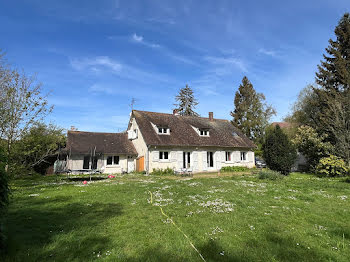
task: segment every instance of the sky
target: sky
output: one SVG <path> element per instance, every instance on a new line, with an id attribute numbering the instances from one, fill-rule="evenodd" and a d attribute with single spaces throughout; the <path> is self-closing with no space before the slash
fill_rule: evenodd
<path id="1" fill-rule="evenodd" d="M 234 108 L 233 99 L 243 77 L 247 76 L 257 91 L 265 95 L 267 103 L 272 105 L 278 113 L 271 121 L 281 121 L 288 113 L 300 90 L 315 81 L 315 72 L 330 38 L 334 38 L 334 29 L 343 14 L 350 11 L 350 3 L 346 0 L 273 1 L 177 0 L 101 0 L 97 1 L 49 0 L 0 1 L 0 49 L 6 52 L 7 61 L 13 66 L 22 70 L 28 75 L 34 75 L 43 86 L 43 90 L 54 110 L 45 120 L 64 128 L 75 127 L 82 131 L 119 132 L 126 130 L 131 109 L 131 99 L 135 99 L 134 109 L 168 113 L 173 113 L 176 93 L 187 84 L 192 88 L 199 103 L 196 110 L 201 116 L 208 116 L 209 111 L 214 112 L 214 118 L 231 119 L 230 113 Z"/>

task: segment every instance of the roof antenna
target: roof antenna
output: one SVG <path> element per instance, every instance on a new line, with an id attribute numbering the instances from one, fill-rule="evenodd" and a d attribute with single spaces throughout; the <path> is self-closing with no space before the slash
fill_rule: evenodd
<path id="1" fill-rule="evenodd" d="M 136 100 L 134 97 L 132 97 L 130 105 L 131 109 L 131 112 L 133 110 Z"/>

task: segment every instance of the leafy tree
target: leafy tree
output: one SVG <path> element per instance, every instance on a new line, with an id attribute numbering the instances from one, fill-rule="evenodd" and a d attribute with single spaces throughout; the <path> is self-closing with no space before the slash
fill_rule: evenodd
<path id="1" fill-rule="evenodd" d="M 333 149 L 332 145 L 328 142 L 325 142 L 327 138 L 326 134 L 319 135 L 314 128 L 307 126 L 302 126 L 297 129 L 296 134 L 292 141 L 294 145 L 298 148 L 298 151 L 302 153 L 306 157 L 310 169 L 314 170 L 322 157 L 325 157 L 329 155 Z"/>
<path id="2" fill-rule="evenodd" d="M 327 177 L 331 177 L 344 176 L 348 174 L 349 170 L 346 166 L 344 160 L 333 155 L 329 155 L 331 156 L 325 157 L 320 159 L 319 163 L 316 168 L 316 174 L 322 177 L 327 176 Z"/>
<path id="3" fill-rule="evenodd" d="M 12 146 L 15 141 L 19 140 L 24 131 L 31 127 L 34 122 L 41 119 L 52 110 L 52 107 L 48 107 L 48 103 L 45 95 L 42 94 L 41 84 L 36 81 L 35 77 L 27 77 L 24 73 L 5 64 L 4 60 L 0 60 L 0 123 L 0 139 L 6 142 L 6 152 L 10 171 L 12 166 Z"/>
<path id="4" fill-rule="evenodd" d="M 324 59 L 318 67 L 318 73 L 316 73 L 316 83 L 327 90 L 334 89 L 340 91 L 348 90 L 350 86 L 350 13 L 345 13 L 339 22 L 335 29 L 336 40 L 329 39 L 329 45 L 326 49 L 327 55 L 323 55 Z"/>
<path id="5" fill-rule="evenodd" d="M 285 175 L 289 174 L 296 158 L 296 151 L 294 147 L 288 137 L 281 129 L 279 125 L 267 131 L 266 137 L 263 146 L 263 156 L 265 160 L 268 167 L 272 170 L 278 171 Z"/>
<path id="6" fill-rule="evenodd" d="M 21 140 L 16 143 L 14 147 L 15 152 L 14 161 L 18 166 L 23 166 L 28 170 L 34 168 L 37 172 L 44 173 L 49 163 L 46 162 L 46 158 L 53 155 L 58 149 L 64 147 L 66 140 L 65 134 L 63 129 L 51 124 L 47 125 L 41 122 L 35 122 L 31 128 L 22 135 Z"/>
<path id="7" fill-rule="evenodd" d="M 2 249 L 3 250 L 5 243 L 5 237 L 3 227 L 3 223 L 6 212 L 7 206 L 9 202 L 9 196 L 10 190 L 8 184 L 8 177 L 6 172 L 5 169 L 7 162 L 6 155 L 4 150 L 0 145 L 0 254 Z"/>
<path id="8" fill-rule="evenodd" d="M 270 106 L 265 103 L 265 96 L 261 93 L 257 93 L 253 87 L 253 86 L 246 76 L 244 76 L 238 90 L 235 95 L 234 101 L 235 109 L 231 112 L 232 120 L 233 125 L 240 129 L 247 136 L 256 142 L 262 139 L 265 130 L 272 115 L 276 114 L 275 110 Z"/>
<path id="9" fill-rule="evenodd" d="M 194 111 L 194 110 L 198 104 L 198 103 L 197 99 L 195 99 L 193 91 L 187 84 L 185 88 L 181 88 L 178 95 L 177 95 L 175 99 L 178 103 L 174 104 L 176 106 L 175 110 L 177 110 L 180 115 L 185 116 L 199 116 L 199 114 Z"/>

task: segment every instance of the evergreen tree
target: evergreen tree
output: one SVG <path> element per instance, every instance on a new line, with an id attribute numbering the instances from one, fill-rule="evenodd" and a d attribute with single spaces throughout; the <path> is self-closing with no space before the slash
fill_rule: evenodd
<path id="1" fill-rule="evenodd" d="M 185 88 L 181 88 L 178 95 L 177 95 L 175 99 L 178 103 L 173 105 L 177 106 L 176 107 L 175 110 L 177 110 L 180 115 L 185 116 L 199 116 L 199 114 L 194 111 L 195 107 L 199 104 L 198 103 L 197 99 L 195 99 L 193 91 L 187 84 Z"/>
<path id="2" fill-rule="evenodd" d="M 323 55 L 324 59 L 318 67 L 318 73 L 316 73 L 316 83 L 318 84 L 326 90 L 333 89 L 340 91 L 349 89 L 350 85 L 350 13 L 345 13 L 339 22 L 335 30 L 336 39 L 334 42 L 331 38 L 329 41 L 329 45 L 326 49 L 326 51 L 329 56 Z"/>
<path id="3" fill-rule="evenodd" d="M 271 116 L 275 114 L 275 110 L 270 106 L 265 103 L 265 96 L 261 93 L 257 93 L 253 87 L 252 83 L 248 79 L 246 76 L 244 76 L 238 90 L 235 95 L 234 101 L 235 109 L 231 112 L 232 120 L 233 125 L 240 129 L 247 136 L 257 142 L 262 139 L 266 127 Z"/>
<path id="4" fill-rule="evenodd" d="M 270 130 L 268 130 L 263 146 L 263 156 L 265 160 L 268 167 L 272 170 L 278 171 L 285 175 L 289 174 L 296 158 L 296 151 L 294 147 L 288 137 L 281 129 L 278 124 L 277 126 Z"/>

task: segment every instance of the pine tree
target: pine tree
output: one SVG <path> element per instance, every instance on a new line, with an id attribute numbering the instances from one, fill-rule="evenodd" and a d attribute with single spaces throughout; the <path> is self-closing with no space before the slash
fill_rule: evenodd
<path id="1" fill-rule="evenodd" d="M 178 95 L 177 95 L 175 99 L 178 103 L 173 105 L 177 106 L 176 107 L 175 110 L 177 110 L 180 115 L 185 116 L 199 116 L 199 114 L 194 111 L 195 107 L 199 104 L 198 103 L 197 99 L 195 99 L 193 90 L 187 84 L 185 88 L 181 88 Z"/>
<path id="2" fill-rule="evenodd" d="M 232 118 L 233 116 L 232 124 L 240 129 L 247 136 L 255 141 L 261 140 L 264 134 L 265 129 L 271 116 L 275 114 L 275 110 L 270 106 L 265 103 L 265 96 L 261 93 L 257 93 L 253 87 L 252 83 L 248 79 L 246 76 L 244 76 L 238 90 L 235 95 L 234 101 L 235 109 L 231 113 Z"/>
<path id="3" fill-rule="evenodd" d="M 321 61 L 321 65 L 318 65 L 318 73 L 316 73 L 316 83 L 318 84 L 326 90 L 333 89 L 340 91 L 349 89 L 350 85 L 350 13 L 345 13 L 339 22 L 335 30 L 336 39 L 334 42 L 331 38 L 329 41 L 329 45 L 326 49 L 326 51 L 329 56 L 323 55 L 325 61 Z"/>
<path id="4" fill-rule="evenodd" d="M 296 158 L 296 151 L 294 147 L 288 137 L 281 129 L 278 125 L 276 127 L 268 131 L 263 146 L 263 156 L 265 160 L 268 167 L 272 170 L 278 171 L 285 175 L 289 174 Z"/>

